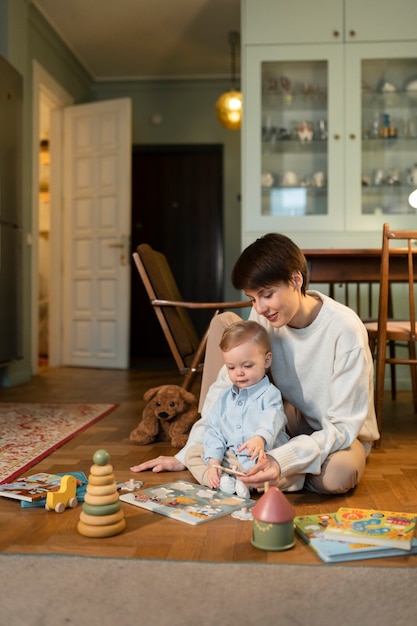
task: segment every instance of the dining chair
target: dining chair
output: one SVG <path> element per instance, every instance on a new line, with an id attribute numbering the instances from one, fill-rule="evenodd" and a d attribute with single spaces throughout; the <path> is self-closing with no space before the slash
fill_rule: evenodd
<path id="1" fill-rule="evenodd" d="M 414 289 L 415 269 L 414 261 L 417 251 L 413 244 L 417 239 L 417 230 L 390 230 L 389 224 L 384 224 L 382 242 L 378 321 L 365 323 L 368 333 L 371 349 L 375 359 L 375 410 L 380 433 L 382 428 L 385 370 L 386 363 L 397 365 L 401 364 L 410 365 L 411 380 L 414 408 L 417 413 L 417 362 L 415 344 L 417 339 L 416 328 L 415 295 Z M 402 255 L 407 266 L 408 319 L 398 320 L 389 318 L 389 305 L 390 285 L 392 281 L 390 277 L 390 259 L 396 255 Z M 408 357 L 403 357 L 387 355 L 387 343 L 392 342 L 404 342 L 408 348 Z M 398 247 L 398 243 L 404 247 Z"/>
<path id="2" fill-rule="evenodd" d="M 184 377 L 182 387 L 187 390 L 191 389 L 198 375 L 203 368 L 209 325 L 201 338 L 198 335 L 188 311 L 194 309 L 205 310 L 209 309 L 213 310 L 213 316 L 217 315 L 221 310 L 242 308 L 251 306 L 251 301 L 213 302 L 186 302 L 182 297 L 166 257 L 163 253 L 154 250 L 149 244 L 144 243 L 139 245 L 133 255 L 134 261 L 160 325 L 179 371 Z"/>

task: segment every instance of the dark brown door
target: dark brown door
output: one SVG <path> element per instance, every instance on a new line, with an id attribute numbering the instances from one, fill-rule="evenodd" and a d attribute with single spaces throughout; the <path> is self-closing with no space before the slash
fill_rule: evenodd
<path id="1" fill-rule="evenodd" d="M 217 301 L 223 299 L 223 212 L 222 201 L 223 195 L 222 164 L 223 154 L 221 145 L 185 146 L 134 146 L 132 164 L 132 251 L 141 243 L 147 243 L 166 255 L 184 299 L 192 301 Z M 170 353 L 135 266 L 132 266 L 131 335 L 131 359 L 147 356 L 166 356 Z M 198 332 L 202 332 L 209 320 L 208 312 L 194 312 L 192 316 Z"/>

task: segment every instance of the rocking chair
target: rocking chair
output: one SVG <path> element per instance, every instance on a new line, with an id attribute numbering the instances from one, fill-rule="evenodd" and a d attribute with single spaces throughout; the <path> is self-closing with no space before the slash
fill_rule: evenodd
<path id="1" fill-rule="evenodd" d="M 187 309 L 213 309 L 213 317 L 222 310 L 239 308 L 252 306 L 250 301 L 225 302 L 187 302 L 183 300 L 165 255 L 152 249 L 149 244 L 141 244 L 133 254 L 135 263 L 149 298 L 180 373 L 184 376 L 182 387 L 187 390 L 191 389 L 198 374 L 202 372 L 209 328 L 208 326 L 201 339 L 199 338 Z"/>

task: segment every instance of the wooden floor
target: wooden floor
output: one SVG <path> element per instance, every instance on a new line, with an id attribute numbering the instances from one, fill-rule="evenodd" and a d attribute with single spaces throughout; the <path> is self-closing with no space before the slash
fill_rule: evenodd
<path id="1" fill-rule="evenodd" d="M 70 509 L 59 515 L 41 508 L 21 510 L 19 502 L 3 499 L 0 503 L 0 551 L 10 553 L 51 553 L 99 556 L 185 560 L 317 564 L 323 562 L 297 536 L 295 548 L 285 552 L 266 552 L 251 546 L 252 523 L 236 520 L 229 516 L 195 527 L 189 526 L 144 510 L 123 504 L 128 528 L 120 535 L 104 539 L 93 539 L 82 536 L 76 530 L 80 508 Z M 18 387 L 0 389 L 0 402 L 101 402 L 119 403 L 117 409 L 33 467 L 31 471 L 60 472 L 82 470 L 88 475 L 94 452 L 101 447 L 109 451 L 117 480 L 122 481 L 135 477 L 144 481 L 145 487 L 160 484 L 175 479 L 193 480 L 189 472 L 132 474 L 128 467 L 155 456 L 173 452 L 167 444 L 136 446 L 129 442 L 129 433 L 138 423 L 143 402 L 143 393 L 151 387 L 169 383 L 177 384 L 182 380 L 174 370 L 142 370 L 116 371 L 60 368 L 44 371 L 29 383 Z M 286 495 L 299 515 L 334 511 L 340 506 L 371 508 L 410 512 L 417 512 L 417 416 L 413 413 L 411 394 L 402 392 L 394 404 L 387 394 L 383 444 L 371 453 L 365 475 L 358 487 L 346 496 L 323 496 L 303 491 Z M 368 565 L 417 566 L 417 555 L 352 562 L 348 566 Z"/>

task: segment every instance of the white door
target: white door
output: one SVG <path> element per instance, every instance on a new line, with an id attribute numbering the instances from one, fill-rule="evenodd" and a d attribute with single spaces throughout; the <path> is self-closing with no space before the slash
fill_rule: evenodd
<path id="1" fill-rule="evenodd" d="M 127 368 L 129 357 L 130 269 L 131 159 L 131 103 L 129 99 L 119 99 L 65 108 L 64 112 L 63 189 L 63 220 L 62 257 L 63 279 L 63 364 L 82 367 Z"/>

